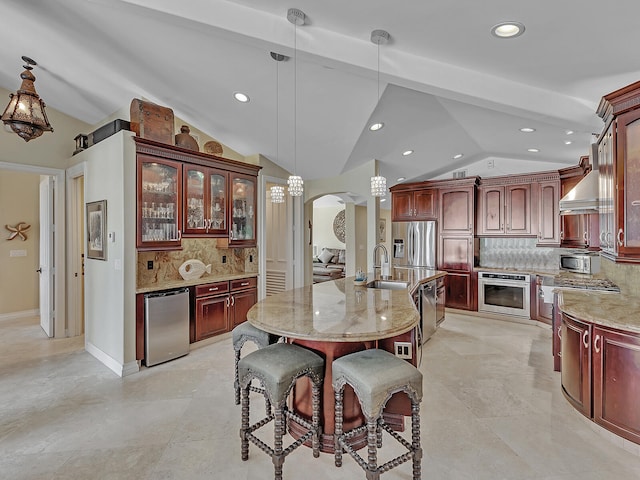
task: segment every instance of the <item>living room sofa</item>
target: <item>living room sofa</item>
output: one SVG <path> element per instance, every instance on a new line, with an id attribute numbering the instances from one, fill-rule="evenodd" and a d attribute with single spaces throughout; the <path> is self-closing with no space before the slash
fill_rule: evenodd
<path id="1" fill-rule="evenodd" d="M 323 248 L 317 259 L 314 259 L 313 268 L 313 282 L 318 283 L 326 281 L 333 280 L 344 277 L 345 273 L 345 250 L 343 249 Z"/>

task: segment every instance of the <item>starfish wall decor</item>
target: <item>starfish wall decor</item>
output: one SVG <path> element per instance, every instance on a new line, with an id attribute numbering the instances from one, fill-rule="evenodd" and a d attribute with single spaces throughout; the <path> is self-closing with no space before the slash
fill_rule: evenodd
<path id="1" fill-rule="evenodd" d="M 18 236 L 24 241 L 28 240 L 25 232 L 30 228 L 30 225 L 24 222 L 20 222 L 13 227 L 9 225 L 5 225 L 5 228 L 11 232 L 7 240 L 12 240 Z"/>

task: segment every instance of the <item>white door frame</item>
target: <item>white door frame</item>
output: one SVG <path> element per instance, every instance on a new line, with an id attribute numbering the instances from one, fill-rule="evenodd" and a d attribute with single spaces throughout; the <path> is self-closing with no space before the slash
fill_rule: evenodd
<path id="1" fill-rule="evenodd" d="M 0 170 L 6 170 L 17 171 L 42 175 L 50 175 L 55 178 L 54 211 L 56 234 L 56 240 L 53 253 L 53 263 L 56 269 L 54 279 L 54 298 L 50 300 L 50 304 L 55 305 L 54 338 L 61 338 L 67 335 L 65 326 L 66 322 L 66 266 L 65 245 L 66 241 L 65 230 L 65 170 L 38 166 L 0 162 Z"/>
<path id="2" fill-rule="evenodd" d="M 83 224 L 83 218 L 79 218 L 84 212 L 84 207 L 78 211 L 77 205 L 79 178 L 84 177 L 86 172 L 86 162 L 81 162 L 68 169 L 66 173 L 67 185 L 67 217 L 68 221 L 67 230 L 67 255 L 69 271 L 69 280 L 67 288 L 68 305 L 67 312 L 68 336 L 76 336 L 82 334 L 84 317 L 83 310 L 83 287 L 84 277 L 82 273 L 83 268 L 81 255 L 83 245 L 79 243 L 85 241 L 84 228 L 82 229 L 83 233 L 79 238 L 77 234 Z"/>
<path id="3" fill-rule="evenodd" d="M 50 303 L 55 299 L 55 266 L 53 256 L 53 250 L 55 243 L 55 227 L 53 210 L 54 206 L 53 198 L 55 194 L 55 177 L 48 175 L 41 175 L 39 183 L 39 256 L 38 262 L 39 284 L 39 307 L 41 328 L 48 337 L 54 337 L 55 304 Z"/>

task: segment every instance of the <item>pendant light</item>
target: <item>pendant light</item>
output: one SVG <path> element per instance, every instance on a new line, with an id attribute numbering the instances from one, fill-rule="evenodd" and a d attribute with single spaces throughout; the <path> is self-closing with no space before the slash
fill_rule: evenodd
<path id="1" fill-rule="evenodd" d="M 390 37 L 389 33 L 383 30 L 378 29 L 371 32 L 371 42 L 377 45 L 377 92 L 376 105 L 379 101 L 380 97 L 380 45 L 388 43 Z M 371 195 L 375 197 L 381 197 L 386 196 L 387 189 L 386 182 L 386 178 L 378 173 L 378 175 L 371 177 Z M 379 130 L 383 127 L 383 122 L 374 124 L 377 128 L 370 127 L 371 132 Z"/>
<path id="2" fill-rule="evenodd" d="M 271 58 L 276 61 L 276 161 L 279 157 L 279 63 L 288 60 L 289 57 L 275 52 L 270 52 Z M 274 185 L 270 187 L 270 195 L 272 203 L 284 203 L 284 187 L 281 185 Z"/>
<path id="3" fill-rule="evenodd" d="M 5 110 L 1 118 L 5 125 L 27 142 L 40 136 L 44 131 L 53 131 L 45 112 L 45 102 L 40 98 L 35 89 L 34 83 L 36 79 L 31 71 L 37 63 L 32 59 L 22 55 L 22 59 L 26 64 L 24 66 L 25 70 L 21 73 L 22 83 L 20 87 L 15 94 L 10 94 L 10 101 Z"/>
<path id="4" fill-rule="evenodd" d="M 288 9 L 287 17 L 288 21 L 294 25 L 294 123 L 294 174 L 289 176 L 288 181 L 288 190 L 290 195 L 294 197 L 302 196 L 303 192 L 303 181 L 301 177 L 297 175 L 296 169 L 297 153 L 297 26 L 305 24 L 306 16 L 301 10 L 294 8 Z"/>

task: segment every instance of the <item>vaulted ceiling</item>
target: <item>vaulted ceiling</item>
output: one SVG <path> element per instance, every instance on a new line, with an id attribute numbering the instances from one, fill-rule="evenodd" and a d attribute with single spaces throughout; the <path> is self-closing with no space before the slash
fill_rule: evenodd
<path id="1" fill-rule="evenodd" d="M 601 96 L 640 79 L 638 18 L 640 2 L 621 0 L 608 4 L 587 0 L 527 2 L 511 0 L 445 0 L 384 2 L 380 0 L 298 0 L 294 3 L 278 0 L 3 0 L 0 4 L 3 27 L 0 33 L 0 86 L 12 91 L 18 87 L 23 54 L 36 59 L 36 88 L 49 106 L 94 125 L 139 97 L 173 108 L 175 114 L 242 154 L 262 153 L 274 162 L 309 179 L 334 176 L 377 158 L 391 186 L 399 176 L 412 180 L 429 178 L 479 162 L 496 161 L 516 169 L 519 163 L 547 166 L 575 165 L 603 124 L 594 113 Z M 527 27 L 523 36 L 502 40 L 490 34 L 491 26 L 506 20 L 520 21 Z M 306 13 L 306 24 L 296 27 L 286 19 L 290 6 Z M 369 38 L 373 29 L 388 30 L 392 41 L 378 47 Z M 238 91 L 246 93 L 251 101 L 242 105 L 231 96 Z M 270 57 L 271 50 L 292 57 L 278 64 Z M 374 120 L 384 122 L 384 128 L 374 133 L 367 129 Z M 521 126 L 535 128 L 534 133 L 520 133 Z"/>

